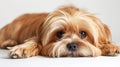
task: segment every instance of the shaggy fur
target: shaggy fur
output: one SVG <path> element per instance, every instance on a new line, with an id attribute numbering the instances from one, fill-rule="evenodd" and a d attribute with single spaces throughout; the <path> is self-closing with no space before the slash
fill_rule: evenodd
<path id="1" fill-rule="evenodd" d="M 120 52 L 120 48 L 119 47 L 112 44 L 111 38 L 111 34 L 109 28 L 104 24 L 97 18 L 92 14 L 88 12 L 81 9 L 79 9 L 73 6 L 64 6 L 58 9 L 53 12 L 49 13 L 30 14 L 25 14 L 17 18 L 11 23 L 7 25 L 0 30 L 0 48 L 8 48 L 9 50 L 9 56 L 12 58 L 21 58 L 30 57 L 34 56 L 39 55 L 50 57 L 66 57 L 70 56 L 75 57 L 79 57 L 83 56 L 86 57 L 93 56 L 91 57 L 103 55 L 108 56 L 113 56 L 119 53 Z M 77 46 L 72 47 L 71 45 L 70 48 L 67 47 L 69 43 L 73 43 Z M 83 30 L 85 35 L 84 39 L 81 33 Z M 77 50 L 74 51 L 70 51 L 71 47 Z M 60 35 L 62 34 L 62 37 L 59 37 L 58 34 L 60 32 L 59 36 Z"/>

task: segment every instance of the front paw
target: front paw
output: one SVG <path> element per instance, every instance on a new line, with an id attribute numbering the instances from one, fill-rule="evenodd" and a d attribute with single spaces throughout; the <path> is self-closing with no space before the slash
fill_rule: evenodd
<path id="1" fill-rule="evenodd" d="M 16 59 L 19 58 L 24 58 L 25 57 L 24 48 L 21 48 L 20 46 L 16 46 L 12 48 L 9 50 L 9 57 L 12 58 Z"/>
<path id="2" fill-rule="evenodd" d="M 116 46 L 110 46 L 109 48 L 107 47 L 103 49 L 102 50 L 102 55 L 105 56 L 115 56 L 119 54 L 120 52 L 120 47 Z"/>
<path id="3" fill-rule="evenodd" d="M 23 47 L 19 45 L 20 46 L 16 46 L 10 49 L 9 52 L 9 57 L 15 59 L 26 58 L 38 55 L 39 53 L 38 54 L 39 50 L 37 48 L 33 47 Z"/>

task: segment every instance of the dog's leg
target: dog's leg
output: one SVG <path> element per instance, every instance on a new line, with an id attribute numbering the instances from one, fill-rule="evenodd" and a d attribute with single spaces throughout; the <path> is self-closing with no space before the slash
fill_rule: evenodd
<path id="1" fill-rule="evenodd" d="M 17 42 L 14 40 L 9 39 L 9 40 L 4 41 L 0 46 L 0 48 L 4 48 L 11 47 L 17 45 Z"/>
<path id="2" fill-rule="evenodd" d="M 9 51 L 9 55 L 10 57 L 15 59 L 20 58 L 25 58 L 39 55 L 39 53 L 41 49 L 41 45 L 39 45 L 33 40 L 29 40 L 31 41 L 28 41 L 22 44 L 12 47 Z"/>
<path id="3" fill-rule="evenodd" d="M 105 56 L 116 56 L 119 52 L 120 54 L 120 47 L 116 46 L 112 44 L 105 44 L 102 48 L 101 46 L 102 55 Z"/>

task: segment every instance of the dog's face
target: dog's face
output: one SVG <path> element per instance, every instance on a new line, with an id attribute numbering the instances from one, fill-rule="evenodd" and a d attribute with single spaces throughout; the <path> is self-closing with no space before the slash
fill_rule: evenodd
<path id="1" fill-rule="evenodd" d="M 98 40 L 106 40 L 105 38 L 109 36 L 110 35 L 104 35 L 105 31 L 103 31 L 104 24 L 101 23 L 100 20 L 91 14 L 87 12 L 83 11 L 85 10 L 80 10 L 76 8 L 72 7 L 67 7 L 65 8 L 61 8 L 50 14 L 46 19 L 46 20 L 43 25 L 42 29 L 43 30 L 39 32 L 41 33 L 40 35 L 42 36 L 40 36 L 42 44 L 43 48 L 42 46 L 41 54 L 45 56 L 56 57 L 66 57 L 70 56 L 74 57 L 83 56 L 97 56 L 101 55 L 101 52 L 99 48 L 97 47 L 101 46 L 99 44 L 100 41 Z"/>

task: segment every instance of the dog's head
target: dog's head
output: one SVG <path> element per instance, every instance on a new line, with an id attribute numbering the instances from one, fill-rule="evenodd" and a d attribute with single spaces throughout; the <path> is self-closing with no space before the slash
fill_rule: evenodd
<path id="1" fill-rule="evenodd" d="M 43 46 L 41 51 L 41 55 L 53 57 L 64 57 L 71 56 L 75 57 L 82 56 L 97 56 L 101 55 L 101 50 L 99 48 L 101 45 L 101 43 L 106 43 L 110 41 L 110 32 L 106 25 L 105 25 L 97 18 L 92 14 L 88 12 L 77 8 L 73 6 L 66 6 L 61 8 L 49 14 L 44 23 L 43 22 L 42 30 L 38 33 L 40 33 L 39 37 L 41 41 L 42 45 Z"/>

